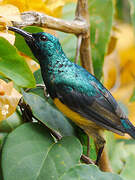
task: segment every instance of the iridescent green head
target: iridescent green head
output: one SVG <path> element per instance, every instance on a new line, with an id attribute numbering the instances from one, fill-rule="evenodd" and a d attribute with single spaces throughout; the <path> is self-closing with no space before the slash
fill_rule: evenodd
<path id="1" fill-rule="evenodd" d="M 23 36 L 28 45 L 37 59 L 40 60 L 41 55 L 47 57 L 51 56 L 55 54 L 57 54 L 62 51 L 61 45 L 60 44 L 58 38 L 57 38 L 54 36 L 48 33 L 43 32 L 37 33 L 30 33 L 18 28 L 14 27 L 8 27 L 8 29 L 17 33 Z"/>

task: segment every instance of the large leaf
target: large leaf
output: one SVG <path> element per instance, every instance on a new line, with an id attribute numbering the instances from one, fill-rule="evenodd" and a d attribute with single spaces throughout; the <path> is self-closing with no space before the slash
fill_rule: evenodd
<path id="1" fill-rule="evenodd" d="M 20 126 L 11 133 L 8 136 L 4 145 L 2 155 L 2 168 L 4 180 L 19 180 L 17 179 L 26 180 L 45 180 L 43 179 L 52 180 L 74 180 L 78 179 L 83 180 L 113 180 L 113 179 L 122 180 L 119 176 L 111 173 L 104 173 L 99 170 L 96 166 L 82 165 L 84 164 L 80 165 L 80 157 L 82 153 L 82 148 L 80 142 L 75 137 L 71 136 L 66 137 L 62 138 L 58 143 L 54 143 L 53 139 L 47 129 L 43 126 L 37 123 L 26 123 Z"/>
<path id="2" fill-rule="evenodd" d="M 78 140 L 74 137 L 65 137 L 57 143 L 53 145 L 46 158 L 43 165 L 42 170 L 41 168 L 39 179 L 42 180 L 46 177 L 46 179 L 51 180 L 56 180 L 70 168 L 74 166 L 75 164 L 79 163 L 81 154 L 82 154 L 82 150 L 81 145 Z"/>
<path id="3" fill-rule="evenodd" d="M 54 142 L 51 136 L 47 130 L 42 126 L 36 123 L 28 123 L 21 126 L 20 126 L 11 133 L 9 135 L 7 138 L 6 142 L 5 142 L 2 154 L 2 167 L 4 179 L 5 180 L 34 180 L 38 179 L 42 166 L 47 155 L 49 150 Z"/>
<path id="4" fill-rule="evenodd" d="M 113 12 L 113 0 L 90 0 L 89 3 L 90 22 L 90 31 L 91 45 L 92 57 L 94 68 L 95 76 L 99 79 L 101 78 L 102 74 L 102 70 L 104 61 L 104 57 L 107 49 L 107 45 L 109 41 L 110 34 L 112 26 Z"/>
<path id="5" fill-rule="evenodd" d="M 17 49 L 26 55 L 32 58 L 33 59 L 38 62 L 32 53 L 30 49 L 26 43 L 23 37 L 20 35 L 16 33 L 15 34 L 16 36 L 15 45 Z M 30 26 L 24 28 L 22 29 L 28 32 L 33 33 L 43 32 L 43 29 L 38 27 L 32 26 L 28 27 Z"/>
<path id="6" fill-rule="evenodd" d="M 0 132 L 10 132 L 11 131 L 23 123 L 23 121 L 19 113 L 18 112 L 14 112 L 13 114 L 6 119 L 5 119 L 1 121 L 0 122 Z"/>
<path id="7" fill-rule="evenodd" d="M 135 175 L 134 169 L 135 165 L 135 150 L 134 152 L 135 148 L 135 141 L 132 139 L 128 140 L 123 140 L 122 142 L 124 143 L 124 147 L 123 147 L 126 153 L 125 154 L 125 159 L 123 159 L 123 161 L 124 165 L 120 174 L 125 180 L 130 180 L 134 179 Z"/>
<path id="8" fill-rule="evenodd" d="M 130 180 L 134 179 L 134 175 L 135 157 L 135 150 L 134 152 L 135 146 L 135 141 L 133 139 L 127 140 L 122 139 L 120 140 L 116 140 L 113 135 L 114 134 L 107 133 L 107 146 L 109 157 L 113 171 L 116 173 L 118 173 L 126 180 Z"/>
<path id="9" fill-rule="evenodd" d="M 127 159 L 126 162 L 126 163 L 123 169 L 122 168 L 121 176 L 126 180 L 133 180 L 135 176 L 135 170 L 134 172 L 135 162 L 135 155 L 134 154 L 130 154 Z"/>
<path id="10" fill-rule="evenodd" d="M 4 132 L 0 132 L 0 151 L 1 151 L 2 146 L 6 137 L 8 134 L 9 133 Z"/>
<path id="11" fill-rule="evenodd" d="M 79 141 L 74 137 L 66 137 L 61 139 L 58 143 L 54 144 L 52 138 L 47 130 L 42 126 L 36 123 L 28 123 L 19 127 L 10 134 L 7 139 L 4 146 L 2 156 L 2 167 L 4 178 L 4 180 L 19 180 L 17 179 L 25 180 L 41 180 L 46 179 L 50 180 L 52 179 L 57 180 L 59 176 L 79 162 L 82 151 L 81 145 Z"/>
<path id="12" fill-rule="evenodd" d="M 93 165 L 87 166 L 89 165 L 77 165 L 75 166 L 65 173 L 59 180 L 121 180 L 123 179 L 119 176 L 115 174 L 102 172 L 95 166 Z"/>
<path id="13" fill-rule="evenodd" d="M 23 97 L 27 104 L 29 104 L 32 110 L 34 116 L 41 121 L 47 126 L 50 128 L 55 130 L 59 132 L 60 134 L 64 136 L 69 135 L 74 135 L 74 129 L 70 123 L 61 113 L 48 103 L 45 99 L 40 96 L 36 95 L 37 94 L 27 93 L 23 92 Z"/>
<path id="14" fill-rule="evenodd" d="M 35 81 L 34 77 L 27 64 L 25 61 L 25 59 L 19 55 L 15 47 L 11 45 L 8 41 L 1 37 L 0 38 L 0 73 L 4 74 L 7 77 L 12 80 L 18 85 L 24 87 L 34 87 L 35 85 Z"/>

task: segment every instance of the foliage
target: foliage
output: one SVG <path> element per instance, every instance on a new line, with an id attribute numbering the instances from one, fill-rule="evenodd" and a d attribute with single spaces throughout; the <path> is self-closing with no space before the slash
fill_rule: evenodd
<path id="1" fill-rule="evenodd" d="M 8 180 L 8 179 L 12 180 L 25 179 L 30 180 L 37 179 L 41 180 L 45 177 L 49 180 L 77 179 L 78 178 L 83 180 L 92 179 L 116 179 L 121 180 L 121 178 L 116 175 L 109 173 L 104 173 L 98 170 L 96 166 L 90 166 L 79 163 L 82 152 L 82 148 L 80 143 L 78 139 L 72 136 L 63 137 L 61 140 L 55 143 L 53 138 L 50 134 L 48 130 L 44 126 L 37 123 L 28 123 L 19 127 L 11 133 L 8 136 L 3 149 L 2 156 L 2 163 L 3 173 L 4 179 Z M 24 176 L 25 173 L 25 178 Z"/>
<path id="2" fill-rule="evenodd" d="M 90 23 L 91 25 L 90 30 L 91 44 L 92 58 L 93 62 L 94 70 L 96 77 L 100 79 L 102 75 L 102 70 L 104 61 L 104 57 L 107 50 L 107 45 L 109 41 L 110 34 L 112 26 L 113 14 L 114 9 L 113 6 L 113 0 L 102 0 L 104 1 L 96 0 L 91 0 L 93 1 L 89 1 Z"/>
<path id="3" fill-rule="evenodd" d="M 6 25 L 12 26 L 12 21 L 21 21 L 20 13 L 25 11 L 32 10 L 42 12 L 55 17 L 60 17 L 67 20 L 73 20 L 76 7 L 76 0 L 57 0 L 57 2 L 52 0 L 39 1 L 35 0 L 30 1 L 18 0 L 4 0 L 0 2 L 0 95 L 0 138 L 1 160 L 0 179 L 7 180 L 25 179 L 29 180 L 38 179 L 43 180 L 45 176 L 46 180 L 56 179 L 61 180 L 72 179 L 70 180 L 78 179 L 85 180 L 89 179 L 102 180 L 111 179 L 124 180 L 130 180 L 134 179 L 135 153 L 134 154 L 135 144 L 134 140 L 129 140 L 129 136 L 125 136 L 126 140 L 122 139 L 117 135 L 114 136 L 110 133 L 106 133 L 107 145 L 109 159 L 111 163 L 113 171 L 118 174 L 101 172 L 95 165 L 86 165 L 80 161 L 82 153 L 86 154 L 86 150 L 87 138 L 80 128 L 76 127 L 73 123 L 57 110 L 51 99 L 44 96 L 44 91 L 42 87 L 43 83 L 39 66 L 35 58 L 26 44 L 23 38 L 17 34 L 12 33 L 5 30 Z M 115 4 L 117 5 L 116 12 L 118 18 L 119 11 L 123 11 L 124 3 L 111 0 L 89 0 L 90 27 L 90 31 L 92 58 L 96 77 L 102 80 L 104 84 L 112 93 L 132 122 L 135 123 L 135 81 L 134 79 L 135 73 L 134 69 L 135 65 L 135 54 L 134 35 L 132 26 L 128 24 L 118 23 L 118 27 L 114 24 L 115 20 L 114 12 L 115 8 Z M 55 34 L 59 38 L 63 48 L 70 60 L 74 61 L 77 38 L 74 35 L 57 32 L 38 27 L 25 27 L 24 29 L 31 33 L 45 31 Z M 131 20 L 134 28 L 135 26 L 135 0 L 129 0 L 131 15 Z M 90 158 L 95 160 L 95 147 L 91 141 Z M 52 133 L 56 133 L 62 139 L 58 141 Z M 32 122 L 26 123 L 30 116 Z M 23 101 L 17 105 L 23 95 Z M 40 87 L 35 88 L 36 84 L 40 84 Z"/>

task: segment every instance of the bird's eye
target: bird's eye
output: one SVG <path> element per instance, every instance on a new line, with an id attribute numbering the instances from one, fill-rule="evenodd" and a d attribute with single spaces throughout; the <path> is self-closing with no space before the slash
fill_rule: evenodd
<path id="1" fill-rule="evenodd" d="M 41 35 L 40 38 L 41 41 L 47 41 L 48 39 L 45 35 Z"/>

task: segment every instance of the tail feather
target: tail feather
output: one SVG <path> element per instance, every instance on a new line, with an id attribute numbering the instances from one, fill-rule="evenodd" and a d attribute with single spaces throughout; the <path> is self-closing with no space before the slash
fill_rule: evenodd
<path id="1" fill-rule="evenodd" d="M 134 140 L 135 138 L 135 128 L 131 122 L 127 119 L 121 119 L 121 122 L 125 130 L 125 133 L 129 134 Z"/>

